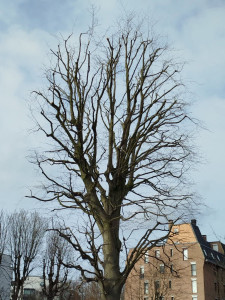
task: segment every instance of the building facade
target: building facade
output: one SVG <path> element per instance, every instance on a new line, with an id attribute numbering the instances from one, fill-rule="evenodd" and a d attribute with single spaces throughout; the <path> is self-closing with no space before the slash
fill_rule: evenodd
<path id="1" fill-rule="evenodd" d="M 225 300 L 225 245 L 218 241 L 212 242 L 208 242 L 206 236 L 202 235 L 196 223 L 196 220 L 193 220 L 189 223 L 175 225 L 171 224 L 171 233 L 166 243 L 158 246 L 146 252 L 144 256 L 136 264 L 129 276 L 126 283 L 125 290 L 125 300 L 218 300 Z"/>
<path id="2" fill-rule="evenodd" d="M 28 276 L 28 277 L 24 283 L 23 290 L 23 300 L 28 300 L 33 299 L 31 300 L 41 299 L 45 300 L 47 298 L 45 297 L 44 297 L 42 292 L 42 288 L 44 284 L 43 279 L 41 276 Z"/>
<path id="3" fill-rule="evenodd" d="M 11 259 L 10 255 L 2 254 L 0 256 L 0 300 L 9 300 L 10 298 L 10 293 L 12 276 Z"/>

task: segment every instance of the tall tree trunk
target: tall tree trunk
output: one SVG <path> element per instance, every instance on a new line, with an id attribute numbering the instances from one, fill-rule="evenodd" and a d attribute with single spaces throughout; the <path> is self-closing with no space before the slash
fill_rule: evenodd
<path id="1" fill-rule="evenodd" d="M 119 229 L 118 231 L 119 226 L 118 221 L 114 221 L 107 224 L 104 231 L 103 236 L 103 243 L 104 265 L 104 276 L 105 278 L 102 289 L 103 291 L 101 296 L 101 300 L 120 300 L 121 290 L 122 290 L 121 281 L 121 275 L 119 267 L 119 257 L 120 253 L 121 243 L 119 239 Z"/>
<path id="2" fill-rule="evenodd" d="M 13 289 L 12 300 L 18 300 L 19 298 L 19 294 L 21 287 L 17 288 L 19 287 L 17 287 Z"/>

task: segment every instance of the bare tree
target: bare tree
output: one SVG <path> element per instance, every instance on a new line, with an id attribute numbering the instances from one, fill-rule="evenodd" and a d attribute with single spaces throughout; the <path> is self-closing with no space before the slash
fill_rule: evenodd
<path id="1" fill-rule="evenodd" d="M 191 196 L 186 187 L 185 173 L 190 165 L 193 155 L 189 142 L 188 128 L 190 128 L 191 121 L 186 110 L 186 103 L 183 99 L 184 94 L 183 85 L 180 79 L 181 66 L 168 58 L 169 53 L 167 46 L 161 44 L 147 33 L 142 32 L 141 26 L 135 26 L 132 17 L 121 24 L 116 32 L 98 40 L 93 35 L 93 27 L 88 33 L 80 35 L 78 44 L 71 45 L 72 36 L 64 40 L 52 54 L 55 64 L 46 74 L 48 85 L 46 92 L 35 91 L 43 119 L 36 118 L 38 129 L 42 131 L 52 143 L 47 145 L 48 151 L 36 154 L 35 161 L 46 181 L 42 183 L 44 188 L 30 197 L 43 201 L 56 201 L 64 209 L 72 209 L 74 221 L 79 218 L 76 231 L 71 227 L 59 232 L 73 247 L 78 256 L 72 267 L 76 268 L 87 282 L 94 281 L 100 283 L 102 300 L 119 300 L 122 288 L 130 271 L 146 250 L 150 249 L 168 236 L 168 219 L 181 217 L 181 209 L 190 206 Z M 136 244 L 128 258 L 129 237 Z M 123 269 L 122 259 L 126 259 L 126 264 Z"/>
<path id="2" fill-rule="evenodd" d="M 1 265 L 2 256 L 5 252 L 7 247 L 7 240 L 8 226 L 7 217 L 3 211 L 3 209 L 0 213 L 0 263 Z"/>
<path id="3" fill-rule="evenodd" d="M 9 299 L 10 295 L 10 288 L 12 277 L 11 263 L 11 259 L 9 255 L 8 254 L 8 243 L 7 245 L 8 237 L 8 217 L 6 213 L 2 210 L 0 213 L 0 300 L 2 300 Z"/>
<path id="4" fill-rule="evenodd" d="M 79 288 L 80 290 L 80 281 L 78 280 L 70 280 L 69 284 L 70 288 L 60 295 L 59 298 L 61 300 L 82 300 L 82 293 L 81 295 Z M 83 300 L 85 300 L 84 298 Z"/>
<path id="5" fill-rule="evenodd" d="M 98 283 L 94 282 L 85 282 L 81 279 L 82 280 L 76 280 L 72 282 L 71 281 L 69 293 L 68 292 L 64 293 L 60 299 L 61 300 L 99 300 L 101 292 Z"/>
<path id="6" fill-rule="evenodd" d="M 71 250 L 66 240 L 61 238 L 56 231 L 48 231 L 46 238 L 46 246 L 45 244 L 46 249 L 44 253 L 43 266 L 43 294 L 46 296 L 47 300 L 53 300 L 56 296 L 60 296 L 66 291 L 70 290 L 70 282 L 68 276 L 69 270 L 63 265 L 63 261 L 68 263 L 68 258 L 71 256 L 69 252 Z"/>
<path id="7" fill-rule="evenodd" d="M 23 291 L 23 287 L 24 283 L 28 276 L 34 268 L 34 261 L 37 256 L 41 243 L 43 237 L 46 229 L 46 223 L 44 219 L 39 216 L 36 212 L 32 213 L 28 213 L 25 209 L 18 212 L 14 212 L 9 218 L 9 237 L 10 251 L 12 260 L 13 276 L 12 296 L 12 300 L 20 299 Z"/>

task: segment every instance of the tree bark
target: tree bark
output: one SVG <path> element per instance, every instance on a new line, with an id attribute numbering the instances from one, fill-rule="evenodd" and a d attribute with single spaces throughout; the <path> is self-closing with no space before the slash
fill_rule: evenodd
<path id="1" fill-rule="evenodd" d="M 105 279 L 103 284 L 104 286 L 104 292 L 102 295 L 102 300 L 119 300 L 122 288 L 121 283 L 121 275 L 119 267 L 119 263 L 120 249 L 121 243 L 119 239 L 119 219 L 109 223 L 105 226 L 103 236 L 103 243 L 104 265 L 104 277 Z"/>

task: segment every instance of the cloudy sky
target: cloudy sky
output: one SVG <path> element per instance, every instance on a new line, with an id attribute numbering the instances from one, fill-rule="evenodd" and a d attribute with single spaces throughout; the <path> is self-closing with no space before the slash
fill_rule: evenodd
<path id="1" fill-rule="evenodd" d="M 213 238 L 213 232 L 217 232 L 219 238 L 225 238 L 224 223 L 225 201 L 225 178 L 224 174 L 225 164 L 225 0 L 141 0 L 137 1 L 129 0 L 95 0 L 94 2 L 98 15 L 99 23 L 106 28 L 127 8 L 140 16 L 149 17 L 155 27 L 155 31 L 165 38 L 176 50 L 177 56 L 187 62 L 183 75 L 187 83 L 194 102 L 192 109 L 193 115 L 202 121 L 207 129 L 199 132 L 196 142 L 202 155 L 202 164 L 198 166 L 193 178 L 196 184 L 195 188 L 207 206 L 202 215 L 198 217 L 198 222 L 203 232 Z M 24 198 L 28 191 L 29 186 L 35 185 L 38 176 L 32 165 L 28 163 L 27 157 L 30 149 L 37 146 L 37 141 L 33 135 L 29 133 L 32 123 L 29 117 L 28 102 L 32 90 L 42 85 L 44 68 L 48 61 L 48 50 L 56 45 L 59 34 L 67 35 L 72 32 L 76 34 L 85 29 L 90 22 L 90 9 L 93 2 L 82 0 L 16 0 L 10 1 L 0 0 L 0 114 L 0 202 L 2 208 L 10 210 L 23 207 L 31 209 L 40 208 L 40 204 Z"/>

